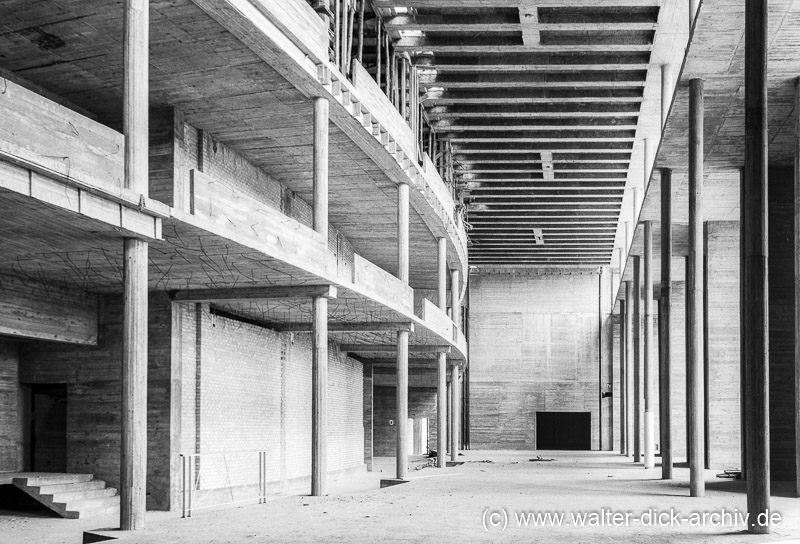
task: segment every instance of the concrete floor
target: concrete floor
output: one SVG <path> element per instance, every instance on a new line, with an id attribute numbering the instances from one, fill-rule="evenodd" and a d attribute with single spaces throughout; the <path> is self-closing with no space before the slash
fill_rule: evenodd
<path id="1" fill-rule="evenodd" d="M 331 494 L 323 499 L 300 496 L 275 497 L 266 504 L 202 513 L 188 520 L 169 513 L 150 513 L 146 531 L 119 536 L 119 542 L 153 543 L 330 542 L 454 542 L 494 540 L 536 542 L 709 542 L 800 542 L 800 499 L 790 497 L 788 492 L 773 497 L 772 508 L 783 516 L 782 525 L 773 527 L 771 536 L 743 535 L 741 526 L 689 526 L 693 513 L 745 510 L 744 483 L 715 478 L 715 471 L 707 471 L 707 497 L 695 500 L 687 496 L 688 469 L 677 468 L 674 482 L 660 481 L 660 469 L 646 470 L 619 456 L 593 452 L 578 453 L 538 452 L 553 462 L 530 462 L 537 452 L 503 452 L 471 451 L 462 456 L 463 465 L 442 470 L 429 467 L 410 471 L 410 483 L 381 490 L 376 488 L 379 478 L 393 476 L 393 459 L 377 460 L 375 473 L 331 485 Z M 79 543 L 83 530 L 112 526 L 116 520 L 69 520 L 23 517 L 0 512 L 0 542 Z M 625 512 L 631 512 L 629 526 L 576 527 L 571 514 L 583 512 L 602 513 L 603 509 L 624 519 Z M 527 512 L 565 512 L 564 527 L 518 526 L 516 517 Z M 680 526 L 653 527 L 633 520 L 651 508 L 681 516 Z M 777 495 L 788 486 L 773 486 Z M 421 467 L 424 461 L 416 458 L 413 467 Z"/>

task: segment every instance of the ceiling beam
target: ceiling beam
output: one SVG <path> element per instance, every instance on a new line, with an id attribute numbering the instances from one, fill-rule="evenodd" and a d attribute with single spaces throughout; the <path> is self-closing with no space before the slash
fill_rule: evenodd
<path id="1" fill-rule="evenodd" d="M 248 287 L 242 288 L 216 289 L 194 289 L 171 292 L 171 297 L 174 302 L 192 303 L 252 301 L 282 299 L 301 299 L 319 297 L 332 299 L 337 297 L 337 288 L 332 285 L 297 285 L 291 286 Z"/>
<path id="2" fill-rule="evenodd" d="M 404 331 L 410 333 L 414 333 L 414 324 L 410 322 L 328 322 L 327 328 L 329 332 L 338 333 L 367 333 L 390 332 Z M 313 332 L 313 327 L 312 323 L 287 323 L 285 324 L 275 324 L 272 328 L 280 332 Z"/>
<path id="3" fill-rule="evenodd" d="M 389 344 L 387 345 L 363 344 L 343 344 L 339 347 L 341 352 L 371 353 L 376 352 L 396 352 L 396 345 Z M 418 353 L 451 353 L 452 349 L 451 346 L 443 345 L 408 345 L 409 352 Z"/>
<path id="4" fill-rule="evenodd" d="M 434 9 L 451 8 L 517 8 L 520 4 L 520 0 L 374 0 L 375 8 L 394 8 L 398 7 Z M 538 8 L 562 8 L 566 7 L 577 8 L 617 7 L 659 7 L 662 0 L 604 0 L 598 5 L 598 0 L 542 0 L 535 3 Z"/>

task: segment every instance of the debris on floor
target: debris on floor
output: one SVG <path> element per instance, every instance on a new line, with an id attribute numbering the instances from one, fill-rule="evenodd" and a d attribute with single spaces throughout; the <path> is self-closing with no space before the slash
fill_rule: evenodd
<path id="1" fill-rule="evenodd" d="M 556 460 L 553 458 L 544 458 L 540 455 L 538 455 L 534 458 L 529 459 L 530 462 L 551 462 Z"/>
<path id="2" fill-rule="evenodd" d="M 733 469 L 731 470 L 724 470 L 724 472 L 716 475 L 717 478 L 730 479 L 735 479 L 739 480 L 742 479 L 742 473 L 741 469 Z"/>

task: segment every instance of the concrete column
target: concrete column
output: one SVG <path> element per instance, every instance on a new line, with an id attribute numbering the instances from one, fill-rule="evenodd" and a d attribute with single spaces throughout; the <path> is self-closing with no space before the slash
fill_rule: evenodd
<path id="1" fill-rule="evenodd" d="M 626 428 L 625 435 L 626 441 L 625 450 L 625 454 L 629 457 L 633 455 L 634 429 L 634 375 L 633 369 L 634 365 L 634 311 L 636 302 L 633 293 L 633 285 L 631 281 L 625 281 L 626 296 L 625 347 L 626 381 L 625 392 Z"/>
<path id="2" fill-rule="evenodd" d="M 652 223 L 648 220 L 644 225 L 644 290 L 643 294 L 645 315 L 644 324 L 644 354 L 643 358 L 644 402 L 644 467 L 647 469 L 655 467 L 655 431 L 653 401 L 655 396 L 655 377 L 653 371 L 654 362 L 653 349 L 655 345 L 653 331 L 653 314 L 652 243 Z"/>
<path id="3" fill-rule="evenodd" d="M 312 453 L 311 496 L 325 496 L 327 473 L 326 467 L 327 455 L 327 404 L 328 342 L 327 319 L 328 299 L 323 297 L 315 297 L 312 302 L 313 310 L 312 359 Z"/>
<path id="4" fill-rule="evenodd" d="M 447 271 L 447 242 L 446 238 L 439 238 L 437 247 L 438 251 L 437 267 L 438 293 L 438 305 L 439 309 L 446 313 L 447 307 L 447 284 L 448 280 Z"/>
<path id="5" fill-rule="evenodd" d="M 642 284 L 641 259 L 638 255 L 633 257 L 634 272 L 633 289 L 633 333 L 634 343 L 633 350 L 634 360 L 633 401 L 634 409 L 633 420 L 634 424 L 633 439 L 634 463 L 642 461 L 643 445 L 643 410 L 642 363 L 643 349 L 641 305 Z"/>
<path id="6" fill-rule="evenodd" d="M 459 368 L 457 364 L 453 364 L 451 374 L 451 411 L 450 409 L 451 419 L 450 449 L 451 461 L 457 461 L 459 448 L 459 423 L 460 419 L 459 398 Z"/>
<path id="7" fill-rule="evenodd" d="M 673 95 L 674 84 L 672 77 L 671 65 L 667 64 L 663 64 L 661 67 L 661 125 L 662 131 L 665 126 L 668 117 Z"/>
<path id="8" fill-rule="evenodd" d="M 452 308 L 452 320 L 460 330 L 462 328 L 461 315 L 461 307 L 460 296 L 461 292 L 460 285 L 460 272 L 457 268 L 451 271 L 451 286 Z"/>
<path id="9" fill-rule="evenodd" d="M 689 409 L 688 420 L 690 478 L 690 492 L 692 497 L 702 497 L 705 493 L 704 470 L 705 461 L 704 446 L 704 383 L 703 332 L 703 260 L 704 250 L 703 227 L 703 117 L 704 111 L 703 80 L 695 79 L 690 82 L 689 173 L 689 242 L 687 291 L 689 300 L 687 307 L 687 391 Z"/>
<path id="10" fill-rule="evenodd" d="M 148 311 L 148 243 L 137 239 L 125 239 L 123 251 L 123 295 L 124 299 L 122 353 L 122 404 L 120 487 L 120 529 L 125 530 L 139 530 L 145 527 L 147 435 Z M 125 0 L 123 6 L 124 11 L 123 62 L 123 132 L 125 137 L 124 182 L 126 188 L 147 197 L 149 184 L 149 64 L 149 8 L 147 0 Z"/>
<path id="11" fill-rule="evenodd" d="M 396 478 L 402 480 L 406 479 L 408 464 L 408 410 L 408 349 L 409 331 L 397 331 L 397 346 L 396 361 L 397 365 L 396 416 L 397 441 L 396 446 Z"/>
<path id="12" fill-rule="evenodd" d="M 795 200 L 794 204 L 795 260 L 794 272 L 795 276 L 795 386 L 795 433 L 796 473 L 796 493 L 800 498 L 800 77 L 795 82 L 795 120 L 796 134 L 795 147 L 794 188 Z"/>
<path id="13" fill-rule="evenodd" d="M 447 362 L 445 353 L 439 353 L 437 365 L 437 467 L 442 468 L 446 467 L 448 413 L 447 406 Z"/>
<path id="14" fill-rule="evenodd" d="M 661 280 L 660 315 L 659 319 L 660 329 L 659 341 L 661 346 L 659 361 L 659 420 L 662 466 L 662 479 L 672 479 L 673 467 L 671 419 L 671 342 L 670 338 L 672 299 L 672 193 L 671 170 L 664 168 L 661 171 Z"/>
<path id="15" fill-rule="evenodd" d="M 447 384 L 446 380 L 447 370 L 446 353 L 439 353 L 437 367 L 437 467 L 442 468 L 446 467 L 447 420 Z M 438 295 L 439 309 L 443 311 L 447 309 L 447 270 L 446 250 L 447 246 L 445 238 L 439 238 L 438 243 Z"/>
<path id="16" fill-rule="evenodd" d="M 408 284 L 409 278 L 409 185 L 401 182 L 398 186 L 398 196 L 397 219 L 398 230 L 397 234 L 398 242 L 398 265 L 397 278 Z"/>
<path id="17" fill-rule="evenodd" d="M 620 421 L 620 453 L 627 456 L 627 425 L 626 414 L 627 410 L 626 401 L 627 393 L 626 382 L 627 378 L 626 369 L 626 324 L 627 320 L 626 313 L 626 300 L 619 300 L 620 308 L 620 318 L 619 322 L 620 330 L 619 355 L 620 377 L 620 389 L 619 393 L 620 397 L 619 405 Z"/>
<path id="18" fill-rule="evenodd" d="M 311 496 L 323 496 L 326 492 L 327 471 L 326 467 L 327 449 L 327 406 L 328 342 L 327 319 L 328 302 L 326 298 L 315 297 L 312 302 L 313 309 L 312 360 L 312 449 Z M 329 101 L 318 97 L 313 99 L 314 125 L 313 144 L 313 229 L 327 240 L 328 234 L 328 167 L 329 137 Z"/>
<path id="19" fill-rule="evenodd" d="M 314 109 L 313 160 L 313 220 L 314 230 L 322 235 L 327 242 L 328 234 L 328 204 L 329 142 L 329 102 L 326 98 L 317 97 L 313 99 Z"/>
<path id="20" fill-rule="evenodd" d="M 743 257 L 741 279 L 743 286 L 741 312 L 741 326 L 744 352 L 741 357 L 745 367 L 745 434 L 747 473 L 747 506 L 751 521 L 749 533 L 768 533 L 771 528 L 752 523 L 758 516 L 768 511 L 770 504 L 769 387 L 769 351 L 768 234 L 767 225 L 768 203 L 767 179 L 768 175 L 767 58 L 768 20 L 766 0 L 745 0 L 745 153 L 743 186 L 741 196 L 742 219 L 741 234 Z"/>

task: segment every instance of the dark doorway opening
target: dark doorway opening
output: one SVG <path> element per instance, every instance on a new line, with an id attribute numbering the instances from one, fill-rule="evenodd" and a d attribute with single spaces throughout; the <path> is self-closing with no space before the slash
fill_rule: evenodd
<path id="1" fill-rule="evenodd" d="M 28 449 L 28 462 L 31 471 L 42 472 L 66 472 L 67 464 L 66 446 L 67 432 L 67 384 L 32 384 L 30 388 L 30 399 Z"/>
<path id="2" fill-rule="evenodd" d="M 591 450 L 591 412 L 536 412 L 536 442 L 538 450 Z"/>

